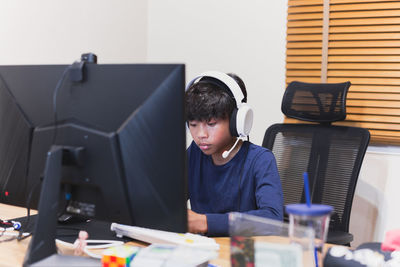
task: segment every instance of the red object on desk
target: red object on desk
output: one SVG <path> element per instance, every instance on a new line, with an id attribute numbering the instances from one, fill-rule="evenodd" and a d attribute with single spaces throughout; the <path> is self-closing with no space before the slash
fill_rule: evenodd
<path id="1" fill-rule="evenodd" d="M 385 238 L 383 242 L 382 241 L 381 249 L 384 251 L 400 251 L 400 229 L 396 229 L 396 230 L 387 231 L 385 235 Z"/>
<path id="2" fill-rule="evenodd" d="M 242 266 L 247 267 L 254 267 L 255 265 L 254 252 L 254 241 L 251 237 L 237 236 L 232 236 L 231 239 L 231 263 L 232 267 L 238 267 Z"/>

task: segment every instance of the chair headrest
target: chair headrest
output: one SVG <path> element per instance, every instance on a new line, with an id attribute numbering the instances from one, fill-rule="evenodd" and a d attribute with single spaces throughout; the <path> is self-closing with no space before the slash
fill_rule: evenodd
<path id="1" fill-rule="evenodd" d="M 283 97 L 281 109 L 284 114 L 288 117 L 306 121 L 325 123 L 327 123 L 344 120 L 346 117 L 346 98 L 348 90 L 351 84 L 350 82 L 338 83 L 308 83 L 293 81 L 287 87 Z"/>

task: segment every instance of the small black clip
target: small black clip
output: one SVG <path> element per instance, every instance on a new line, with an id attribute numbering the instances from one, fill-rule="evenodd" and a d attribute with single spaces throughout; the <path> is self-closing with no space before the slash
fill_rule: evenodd
<path id="1" fill-rule="evenodd" d="M 83 81 L 83 70 L 86 63 L 91 63 L 96 64 L 97 62 L 97 56 L 93 53 L 85 53 L 81 55 L 81 61 L 76 61 L 71 65 L 70 70 L 70 77 L 71 81 L 75 82 L 79 82 Z"/>
<path id="2" fill-rule="evenodd" d="M 71 81 L 76 82 L 81 82 L 83 79 L 83 68 L 85 64 L 85 62 L 83 61 L 77 62 L 79 61 L 76 61 L 71 65 L 70 70 L 70 77 Z"/>

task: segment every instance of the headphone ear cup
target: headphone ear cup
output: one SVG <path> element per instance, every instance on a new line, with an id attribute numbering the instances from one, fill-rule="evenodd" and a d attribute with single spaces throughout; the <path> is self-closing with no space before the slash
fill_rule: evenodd
<path id="1" fill-rule="evenodd" d="M 237 111 L 236 118 L 236 131 L 238 134 L 238 136 L 244 136 L 242 137 L 248 136 L 251 130 L 253 122 L 253 111 L 251 107 L 247 104 L 246 103 L 242 103 L 242 104 Z"/>
<path id="2" fill-rule="evenodd" d="M 238 137 L 239 137 L 239 134 L 237 130 L 237 117 L 238 109 L 236 108 L 235 107 L 231 115 L 230 119 L 229 128 L 231 136 Z"/>

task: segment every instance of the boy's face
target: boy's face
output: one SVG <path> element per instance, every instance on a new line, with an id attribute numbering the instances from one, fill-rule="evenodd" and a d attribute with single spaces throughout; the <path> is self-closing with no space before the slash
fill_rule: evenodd
<path id="1" fill-rule="evenodd" d="M 222 153 L 226 150 L 229 150 L 234 142 L 234 139 L 231 135 L 229 129 L 229 119 L 228 118 L 224 119 L 212 119 L 209 121 L 189 121 L 189 129 L 193 139 L 198 146 L 204 154 L 214 156 L 222 157 Z"/>

